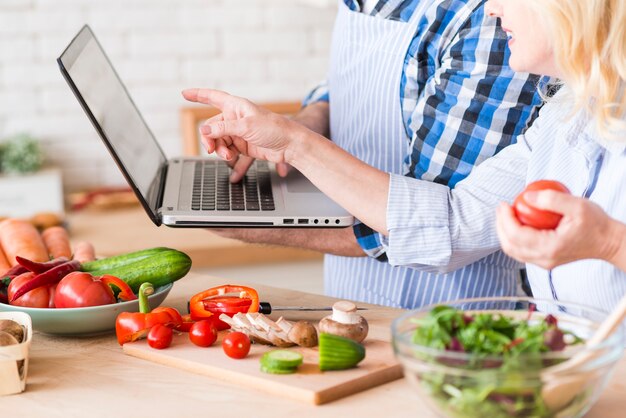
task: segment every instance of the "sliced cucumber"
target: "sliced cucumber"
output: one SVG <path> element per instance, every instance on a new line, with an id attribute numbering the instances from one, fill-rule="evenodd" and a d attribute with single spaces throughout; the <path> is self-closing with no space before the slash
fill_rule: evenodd
<path id="1" fill-rule="evenodd" d="M 260 370 L 265 373 L 272 374 L 292 374 L 296 372 L 297 368 L 289 369 L 274 369 L 264 366 L 262 362 Z"/>
<path id="2" fill-rule="evenodd" d="M 303 363 L 303 356 L 297 352 L 286 350 L 275 350 L 273 351 L 267 352 L 262 356 L 260 361 L 262 370 L 271 373 L 274 371 L 282 371 L 293 372 Z M 268 370 L 263 370 L 264 368 Z"/>
<path id="3" fill-rule="evenodd" d="M 322 371 L 347 369 L 355 367 L 361 361 L 365 358 L 365 347 L 362 345 L 350 339 L 331 334 L 324 333 L 320 333 L 319 338 L 319 367 Z"/>

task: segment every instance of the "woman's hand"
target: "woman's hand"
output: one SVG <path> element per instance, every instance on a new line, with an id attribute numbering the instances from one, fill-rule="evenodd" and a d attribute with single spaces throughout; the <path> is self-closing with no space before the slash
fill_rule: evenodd
<path id="1" fill-rule="evenodd" d="M 209 153 L 215 152 L 225 160 L 232 160 L 239 154 L 276 163 L 288 162 L 286 155 L 293 143 L 297 131 L 304 128 L 282 116 L 266 110 L 245 99 L 230 95 L 222 91 L 207 89 L 188 89 L 183 91 L 183 95 L 187 100 L 214 106 L 223 112 L 207 120 L 200 128 L 203 144 Z"/>
<path id="2" fill-rule="evenodd" d="M 503 250 L 512 257 L 520 261 L 534 264 L 549 270 L 559 265 L 582 259 L 602 259 L 618 265 L 616 258 L 621 251 L 620 247 L 626 238 L 626 226 L 608 216 L 598 205 L 586 199 L 549 190 L 534 192 L 527 192 L 524 197 L 529 204 L 539 209 L 560 213 L 564 216 L 555 230 L 539 230 L 522 225 L 517 219 L 512 208 L 503 202 L 497 210 L 497 230 Z"/>

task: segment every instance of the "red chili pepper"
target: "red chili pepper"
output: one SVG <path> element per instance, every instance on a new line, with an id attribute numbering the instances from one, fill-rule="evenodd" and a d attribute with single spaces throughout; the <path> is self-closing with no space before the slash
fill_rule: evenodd
<path id="1" fill-rule="evenodd" d="M 17 265 L 13 266 L 2 275 L 3 279 L 5 277 L 10 277 L 12 278 L 27 272 L 29 271 L 18 263 Z"/>
<path id="2" fill-rule="evenodd" d="M 29 271 L 39 274 L 49 270 L 68 261 L 68 258 L 64 257 L 59 257 L 55 259 L 45 262 L 36 262 L 16 255 L 16 261 L 23 267 Z"/>
<path id="3" fill-rule="evenodd" d="M 140 312 L 123 312 L 118 315 L 116 321 L 116 336 L 120 345 L 129 342 L 135 341 L 146 336 L 152 327 L 157 324 L 165 325 L 174 328 L 179 327 L 182 323 L 182 318 L 179 312 L 175 308 L 165 307 L 158 307 L 150 311 L 147 294 L 151 294 L 154 290 L 153 285 L 147 282 L 142 284 L 138 292 Z"/>
<path id="4" fill-rule="evenodd" d="M 234 285 L 224 285 L 208 289 L 193 296 L 190 301 L 189 308 L 192 319 L 197 320 L 206 319 L 215 315 L 217 317 L 222 313 L 232 316 L 239 312 L 258 312 L 259 306 L 259 297 L 256 290 L 249 287 Z M 216 325 L 218 330 L 227 329 L 229 326 L 218 319 Z M 239 292 L 239 297 L 233 296 L 225 296 L 229 293 L 234 293 Z"/>
<path id="5" fill-rule="evenodd" d="M 39 274 L 16 290 L 16 292 L 10 300 L 11 303 L 26 293 L 36 288 L 47 285 L 56 284 L 66 275 L 81 268 L 81 263 L 75 260 L 67 261 L 42 273 Z"/>

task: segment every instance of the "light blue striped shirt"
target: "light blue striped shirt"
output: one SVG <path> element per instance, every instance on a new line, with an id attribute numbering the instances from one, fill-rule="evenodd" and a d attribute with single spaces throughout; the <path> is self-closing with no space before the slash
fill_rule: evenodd
<path id="1" fill-rule="evenodd" d="M 391 175 L 387 215 L 389 234 L 384 241 L 390 263 L 431 271 L 452 271 L 497 250 L 499 246 L 495 225 L 495 209 L 501 201 L 512 202 L 528 183 L 540 179 L 558 180 L 567 186 L 573 195 L 585 197 L 599 205 L 612 217 L 626 223 L 626 144 L 601 140 L 593 123 L 582 110 L 571 118 L 571 108 L 564 92 L 560 92 L 549 104 L 545 105 L 533 126 L 512 145 L 474 169 L 468 178 L 458 183 L 453 190 L 440 184 L 412 179 L 398 175 Z M 530 283 L 535 297 L 580 303 L 605 309 L 613 307 L 626 292 L 626 273 L 607 262 L 595 259 L 572 262 L 549 271 L 533 265 L 527 266 Z M 417 248 L 415 241 L 429 244 Z"/>

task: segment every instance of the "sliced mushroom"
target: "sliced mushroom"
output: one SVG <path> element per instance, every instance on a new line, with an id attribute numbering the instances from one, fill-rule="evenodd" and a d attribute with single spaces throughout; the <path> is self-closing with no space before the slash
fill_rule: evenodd
<path id="1" fill-rule="evenodd" d="M 232 329 L 243 332 L 249 336 L 251 340 L 262 344 L 273 345 L 280 347 L 286 347 L 294 345 L 289 339 L 286 332 L 279 325 L 262 314 L 254 313 L 237 313 L 231 318 L 224 314 L 220 315 L 220 318 L 230 325 Z"/>
<path id="2" fill-rule="evenodd" d="M 347 301 L 338 301 L 333 306 L 333 314 L 320 320 L 319 327 L 320 332 L 337 335 L 348 338 L 360 343 L 366 338 L 369 328 L 366 319 L 357 313 L 357 309 L 354 303 Z"/>
<path id="3" fill-rule="evenodd" d="M 306 347 L 313 347 L 318 344 L 318 340 L 317 331 L 314 326 L 310 323 L 306 321 L 299 321 L 294 324 L 288 334 L 289 340 L 299 346 Z"/>
<path id="4" fill-rule="evenodd" d="M 291 322 L 287 320 L 286 320 L 282 317 L 280 317 L 276 322 L 276 323 L 284 332 L 288 334 L 292 328 L 294 324 Z"/>
<path id="5" fill-rule="evenodd" d="M 23 326 L 12 320 L 6 319 L 2 319 L 4 320 L 0 320 L 0 331 L 6 332 L 12 335 L 19 343 L 23 341 L 24 337 L 24 331 Z"/>

